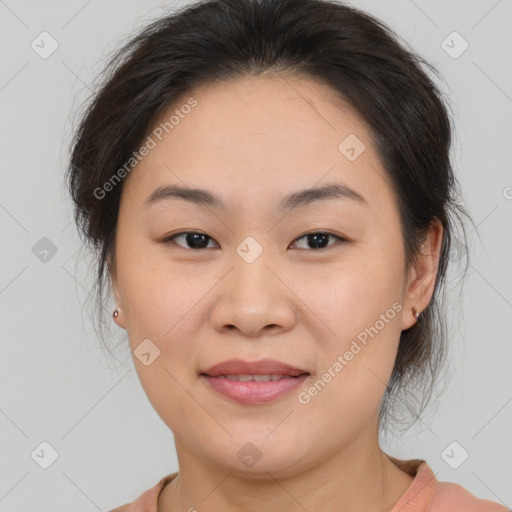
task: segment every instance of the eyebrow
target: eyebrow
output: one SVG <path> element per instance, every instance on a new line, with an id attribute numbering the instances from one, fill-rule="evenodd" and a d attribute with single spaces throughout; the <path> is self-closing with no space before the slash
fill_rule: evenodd
<path id="1" fill-rule="evenodd" d="M 338 183 L 331 183 L 324 186 L 301 190 L 290 194 L 282 198 L 278 206 L 280 211 L 284 211 L 306 206 L 316 201 L 330 199 L 350 199 L 365 206 L 369 205 L 363 196 L 348 186 Z M 221 199 L 209 191 L 204 189 L 183 187 L 176 185 L 160 186 L 152 192 L 145 202 L 146 207 L 166 200 L 175 199 L 182 199 L 198 205 L 205 205 L 213 207 L 220 210 L 226 210 L 226 205 Z"/>

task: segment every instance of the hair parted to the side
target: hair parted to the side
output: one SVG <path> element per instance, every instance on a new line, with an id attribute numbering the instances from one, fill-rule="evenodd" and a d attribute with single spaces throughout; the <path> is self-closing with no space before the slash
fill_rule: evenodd
<path id="1" fill-rule="evenodd" d="M 427 72 L 436 74 L 436 70 L 404 45 L 392 31 L 372 16 L 344 4 L 330 0 L 206 0 L 190 4 L 149 24 L 112 56 L 74 134 L 66 180 L 74 205 L 74 216 L 81 238 L 95 256 L 95 288 L 97 303 L 98 334 L 103 343 L 105 302 L 111 293 L 110 272 L 115 269 L 115 236 L 123 182 L 112 188 L 105 198 L 98 199 L 94 192 L 104 185 L 140 146 L 157 119 L 175 100 L 201 84 L 243 76 L 269 75 L 306 77 L 327 84 L 356 110 L 368 127 L 399 204 L 407 271 L 417 255 L 432 222 L 438 218 L 444 229 L 438 274 L 432 299 L 413 327 L 402 332 L 396 362 L 379 411 L 379 429 L 390 419 L 397 420 L 398 412 L 407 409 L 417 420 L 429 402 L 446 353 L 447 328 L 444 307 L 444 284 L 456 222 L 469 217 L 459 200 L 459 187 L 451 167 L 450 154 L 452 126 L 445 101 Z M 468 257 L 464 224 L 460 222 L 463 236 L 457 241 Z"/>

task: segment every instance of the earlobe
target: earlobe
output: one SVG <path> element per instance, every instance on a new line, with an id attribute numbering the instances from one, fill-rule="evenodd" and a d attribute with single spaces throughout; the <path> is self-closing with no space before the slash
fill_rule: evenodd
<path id="1" fill-rule="evenodd" d="M 117 307 L 113 312 L 112 315 L 115 323 L 120 327 L 124 329 L 125 329 L 124 322 L 123 320 L 122 322 L 120 317 L 121 311 L 121 307 Z"/>

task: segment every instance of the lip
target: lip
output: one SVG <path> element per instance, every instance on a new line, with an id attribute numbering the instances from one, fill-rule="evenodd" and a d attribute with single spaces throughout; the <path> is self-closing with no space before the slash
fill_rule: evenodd
<path id="1" fill-rule="evenodd" d="M 241 375 L 239 374 L 252 375 L 279 374 L 296 377 L 304 373 L 309 373 L 307 370 L 298 368 L 277 360 L 271 359 L 263 359 L 258 361 L 250 362 L 239 359 L 230 359 L 219 363 L 199 373 L 213 377 L 217 377 L 221 375 Z"/>
<path id="2" fill-rule="evenodd" d="M 311 375 L 307 371 L 277 360 L 267 359 L 253 362 L 249 362 L 238 359 L 232 359 L 216 364 L 207 370 L 200 372 L 200 376 L 218 393 L 239 403 L 250 405 L 264 404 L 272 402 L 298 388 Z M 274 381 L 234 381 L 218 377 L 226 375 L 238 375 L 255 375 L 278 374 L 290 377 Z"/>
<path id="3" fill-rule="evenodd" d="M 201 377 L 208 382 L 213 389 L 228 398 L 242 404 L 253 405 L 269 403 L 298 388 L 310 375 L 306 374 L 296 377 L 292 377 L 274 381 L 233 381 L 217 377 L 213 377 L 202 374 Z"/>

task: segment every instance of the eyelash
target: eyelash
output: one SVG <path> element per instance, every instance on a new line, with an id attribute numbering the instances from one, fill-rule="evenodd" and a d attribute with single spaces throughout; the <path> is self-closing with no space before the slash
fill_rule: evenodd
<path id="1" fill-rule="evenodd" d="M 193 231 L 187 231 L 175 234 L 167 238 L 162 241 L 164 243 L 169 243 L 171 242 L 177 245 L 181 248 L 197 252 L 208 248 L 195 249 L 187 247 L 183 247 L 175 242 L 176 238 L 183 235 L 192 234 L 204 235 L 206 237 L 210 240 L 215 240 L 204 233 Z M 312 231 L 304 234 L 294 240 L 294 242 L 303 238 L 313 235 L 317 234 L 326 235 L 335 238 L 338 243 L 348 242 L 348 240 L 332 233 L 323 231 Z M 306 249 L 306 250 L 315 252 L 319 252 L 327 250 L 337 244 L 331 244 L 326 247 L 324 247 L 317 249 Z"/>

